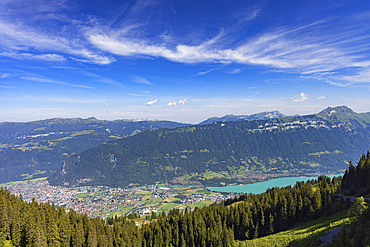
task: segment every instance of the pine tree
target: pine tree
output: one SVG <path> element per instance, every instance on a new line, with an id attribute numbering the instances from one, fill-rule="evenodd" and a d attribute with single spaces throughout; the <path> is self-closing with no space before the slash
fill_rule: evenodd
<path id="1" fill-rule="evenodd" d="M 316 215 L 319 216 L 321 208 L 322 208 L 322 201 L 321 194 L 319 189 L 318 189 L 314 192 L 313 203 L 313 209 Z"/>
<path id="2" fill-rule="evenodd" d="M 358 188 L 362 189 L 366 187 L 367 183 L 366 171 L 366 167 L 365 162 L 366 164 L 366 157 L 364 153 L 361 158 L 358 163 L 358 164 L 356 168 L 356 172 L 357 188 Z"/>
<path id="3" fill-rule="evenodd" d="M 181 235 L 180 242 L 180 246 L 183 247 L 187 247 L 186 243 L 183 232 Z"/>
<path id="4" fill-rule="evenodd" d="M 97 234 L 95 228 L 96 227 L 91 227 L 89 230 L 87 242 L 87 246 L 90 247 L 97 247 L 98 245 L 97 238 Z"/>
<path id="5" fill-rule="evenodd" d="M 81 221 L 79 221 L 76 226 L 75 231 L 75 237 L 74 241 L 73 246 L 80 247 L 82 247 L 84 245 L 85 241 L 83 225 Z"/>
<path id="6" fill-rule="evenodd" d="M 5 240 L 9 240 L 10 238 L 10 227 L 9 220 L 10 220 L 8 216 L 7 209 L 6 199 L 0 196 L 0 239 Z"/>
<path id="7" fill-rule="evenodd" d="M 258 238 L 259 234 L 259 224 L 257 223 L 254 229 L 253 239 L 254 239 Z"/>
<path id="8" fill-rule="evenodd" d="M 274 218 L 270 212 L 269 219 L 269 229 L 268 233 L 271 234 L 275 233 L 274 232 Z"/>
<path id="9" fill-rule="evenodd" d="M 356 169 L 353 165 L 351 160 L 349 166 L 348 178 L 349 184 L 349 189 L 355 189 L 357 187 L 356 176 Z"/>
<path id="10" fill-rule="evenodd" d="M 19 246 L 21 245 L 22 235 L 22 226 L 21 217 L 22 217 L 19 211 L 20 210 L 15 210 L 15 213 L 14 211 L 11 227 L 11 239 L 14 246 Z"/>
<path id="11" fill-rule="evenodd" d="M 63 209 L 59 208 L 59 218 L 60 216 L 58 228 L 59 230 L 59 234 L 61 245 L 63 247 L 68 247 L 70 246 L 71 234 L 71 228 L 69 218 L 68 216 Z"/>

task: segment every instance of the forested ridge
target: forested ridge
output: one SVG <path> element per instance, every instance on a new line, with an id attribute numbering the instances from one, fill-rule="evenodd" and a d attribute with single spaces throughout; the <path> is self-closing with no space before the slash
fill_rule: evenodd
<path id="1" fill-rule="evenodd" d="M 171 128 L 183 126 L 187 126 L 187 124 L 166 121 L 144 120 L 139 121 L 131 120 L 118 120 L 110 121 L 93 118 L 84 119 L 78 118 L 55 118 L 51 119 L 28 122 L 6 122 L 0 123 L 0 183 L 21 180 L 28 176 L 32 176 L 33 178 L 49 176 L 53 172 L 59 170 L 68 157 L 76 153 L 80 153 L 88 149 L 115 139 L 130 136 L 145 130 L 153 130 L 161 128 Z"/>
<path id="2" fill-rule="evenodd" d="M 200 125 L 171 129 L 161 129 L 153 131 L 145 131 L 134 136 L 110 142 L 72 156 L 67 160 L 61 170 L 49 177 L 49 183 L 57 185 L 103 185 L 115 187 L 120 187 L 132 184 L 147 184 L 162 181 L 170 181 L 176 178 L 190 176 L 193 180 L 203 184 L 210 181 L 204 174 L 208 172 L 218 173 L 218 177 L 229 179 L 234 178 L 240 180 L 250 172 L 299 175 L 317 173 L 328 173 L 337 174 L 342 172 L 347 165 L 349 160 L 357 158 L 370 144 L 370 127 L 369 114 L 358 114 L 345 107 L 325 109 L 321 114 L 297 117 L 289 117 L 265 120 L 226 122 L 217 122 L 207 125 Z M 233 181 L 242 183 L 245 181 Z"/>
<path id="3" fill-rule="evenodd" d="M 207 207 L 181 212 L 177 209 L 171 211 L 167 214 L 163 213 L 144 226 L 137 227 L 134 222 L 126 217 L 118 218 L 109 218 L 105 221 L 98 218 L 89 218 L 85 215 L 78 215 L 72 210 L 67 213 L 61 206 L 57 210 L 53 204 L 40 204 L 35 201 L 28 203 L 23 201 L 21 196 L 12 195 L 6 189 L 0 188 L 0 244 L 11 243 L 15 246 L 210 246 L 233 246 L 243 244 L 239 241 L 256 238 L 281 231 L 287 229 L 299 222 L 310 220 L 342 209 L 332 206 L 334 199 L 333 195 L 341 187 L 341 178 L 329 178 L 321 175 L 316 181 L 298 182 L 294 187 L 273 188 L 260 195 L 248 194 L 241 195 L 237 198 Z"/>
<path id="4" fill-rule="evenodd" d="M 345 194 L 346 196 L 357 197 L 356 201 L 352 205 L 349 210 L 349 215 L 353 221 L 348 225 L 344 226 L 342 230 L 328 247 L 335 247 L 339 246 L 348 247 L 353 247 L 370 246 L 370 210 L 368 206 L 368 203 L 370 195 L 370 154 L 369 150 L 366 155 L 363 154 L 355 167 L 351 161 L 342 179 L 341 192 Z M 348 202 L 349 198 L 346 199 Z"/>

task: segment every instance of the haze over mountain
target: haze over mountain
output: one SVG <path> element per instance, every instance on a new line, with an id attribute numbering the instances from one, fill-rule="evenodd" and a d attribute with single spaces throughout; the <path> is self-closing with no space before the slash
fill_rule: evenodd
<path id="1" fill-rule="evenodd" d="M 61 171 L 52 175 L 49 180 L 51 184 L 68 185 L 95 185 L 126 186 L 131 183 L 138 184 L 146 184 L 188 177 L 194 181 L 205 183 L 210 180 L 219 181 L 242 181 L 244 176 L 252 172 L 259 172 L 271 174 L 284 174 L 297 175 L 319 173 L 340 173 L 347 165 L 350 159 L 354 159 L 370 146 L 370 113 L 356 113 L 347 107 L 343 106 L 326 109 L 316 115 L 260 120 L 225 122 L 217 122 L 207 125 L 197 125 L 172 129 L 161 129 L 153 131 L 145 131 L 134 136 L 112 141 L 72 156 L 65 162 Z"/>

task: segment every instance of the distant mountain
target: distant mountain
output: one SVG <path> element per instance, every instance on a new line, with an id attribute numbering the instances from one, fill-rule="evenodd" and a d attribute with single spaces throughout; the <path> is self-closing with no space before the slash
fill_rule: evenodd
<path id="1" fill-rule="evenodd" d="M 365 128 L 369 128 L 370 126 L 370 114 L 368 113 L 356 113 L 351 109 L 345 106 L 340 106 L 338 107 L 329 107 L 317 114 L 317 116 L 329 121 L 334 124 L 339 126 L 343 126 L 348 129 L 354 128 L 359 125 Z"/>
<path id="2" fill-rule="evenodd" d="M 94 118 L 83 119 L 79 118 L 71 118 L 67 119 L 59 118 L 41 120 L 39 121 L 14 123 L 8 122 L 0 123 L 0 183 L 34 177 L 47 176 L 52 172 L 60 169 L 69 156 L 110 141 L 139 133 L 145 130 L 153 130 L 161 128 L 171 128 L 183 126 L 188 126 L 185 124 L 167 121 L 147 120 L 117 120 L 113 121 L 101 120 Z"/>
<path id="3" fill-rule="evenodd" d="M 315 115 L 258 120 L 226 122 L 214 122 L 213 124 L 189 126 L 172 129 L 161 129 L 153 131 L 145 131 L 134 136 L 113 141 L 71 156 L 64 164 L 60 172 L 52 175 L 49 179 L 50 184 L 63 185 L 93 185 L 126 186 L 130 184 L 147 184 L 159 181 L 174 181 L 189 180 L 207 184 L 213 181 L 223 183 L 227 181 L 236 181 L 243 182 L 245 178 L 250 177 L 259 172 L 267 174 L 294 175 L 325 173 L 340 173 L 346 168 L 350 159 L 357 159 L 362 152 L 370 147 L 370 113 L 355 113 L 346 107 L 327 108 Z"/>
<path id="4" fill-rule="evenodd" d="M 263 112 L 250 115 L 226 115 L 222 117 L 212 117 L 198 124 L 204 125 L 202 124 L 211 124 L 214 122 L 220 121 L 224 122 L 229 121 L 234 121 L 253 120 L 270 119 L 277 118 L 281 118 L 286 116 L 278 111 L 272 111 L 270 112 Z"/>

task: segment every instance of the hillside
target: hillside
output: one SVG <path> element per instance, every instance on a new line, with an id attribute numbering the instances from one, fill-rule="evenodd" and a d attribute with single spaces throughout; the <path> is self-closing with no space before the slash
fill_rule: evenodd
<path id="1" fill-rule="evenodd" d="M 59 170 L 65 160 L 70 156 L 109 141 L 133 135 L 145 130 L 153 130 L 161 128 L 171 128 L 183 126 L 188 126 L 185 124 L 166 121 L 144 120 L 121 120 L 109 121 L 92 118 L 85 119 L 77 118 L 64 119 L 59 118 L 30 122 L 12 123 L 10 122 L 0 123 L 0 183 L 34 177 L 47 176 L 54 171 Z"/>
<path id="2" fill-rule="evenodd" d="M 146 131 L 128 138 L 113 141 L 85 151 L 80 154 L 71 156 L 64 164 L 62 170 L 58 173 L 54 173 L 49 179 L 50 184 L 67 185 L 106 185 L 116 187 L 132 184 L 148 184 L 160 181 L 170 181 L 186 179 L 209 185 L 235 182 L 245 182 L 245 178 L 252 174 L 258 173 L 284 175 L 296 175 L 326 173 L 336 174 L 342 172 L 347 166 L 350 159 L 355 159 L 370 146 L 370 135 L 368 118 L 370 113 L 358 114 L 346 107 L 337 107 L 327 109 L 316 115 L 283 118 L 264 120 L 225 122 L 215 122 L 215 124 L 191 126 L 172 129 L 162 129 L 154 131 Z M 334 110 L 329 117 L 326 112 Z M 343 112 L 350 112 L 346 116 Z"/>

